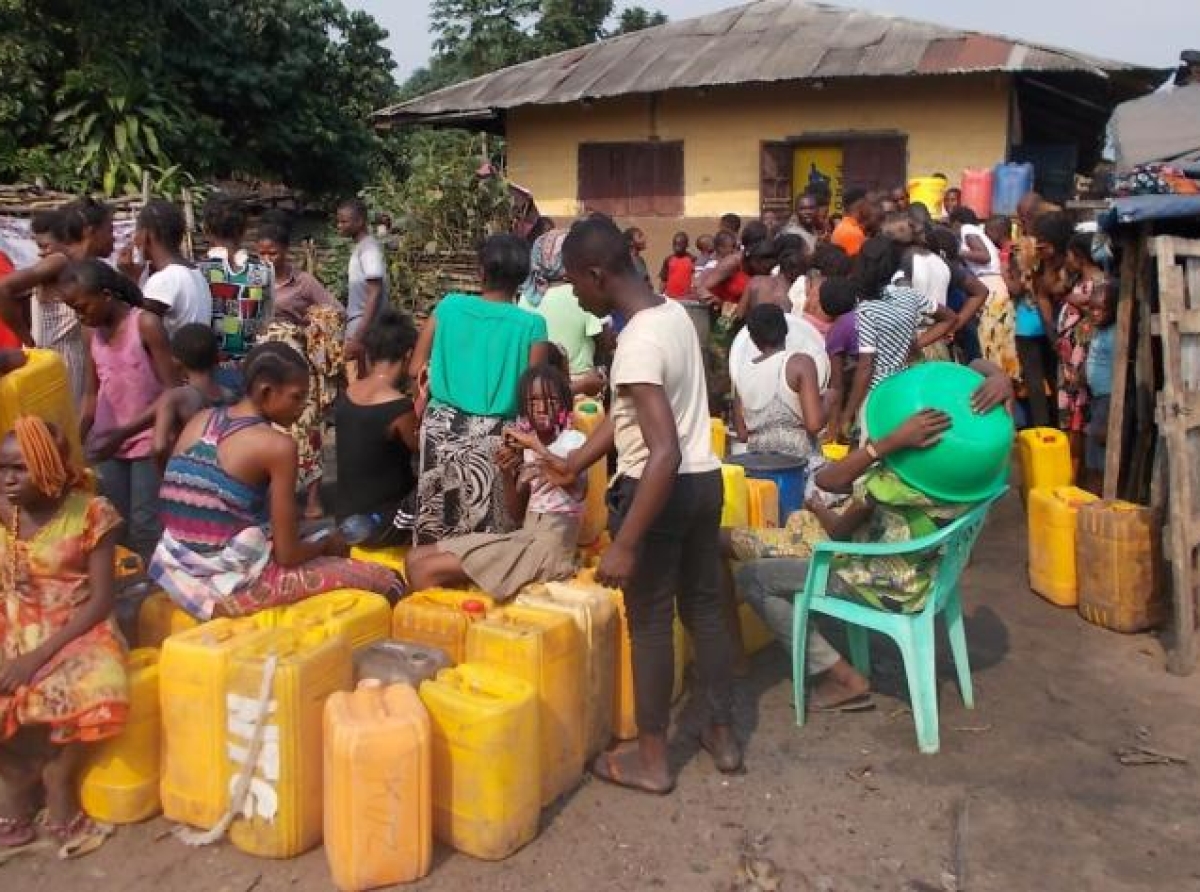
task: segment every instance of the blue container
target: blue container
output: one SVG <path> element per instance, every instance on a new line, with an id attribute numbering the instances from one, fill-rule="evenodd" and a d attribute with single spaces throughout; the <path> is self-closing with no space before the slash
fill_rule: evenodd
<path id="1" fill-rule="evenodd" d="M 779 514 L 781 522 L 790 514 L 803 508 L 807 475 L 807 463 L 803 460 L 786 454 L 767 452 L 751 452 L 732 456 L 727 459 L 727 463 L 742 466 L 749 478 L 773 481 L 777 487 L 779 495 Z"/>
<path id="2" fill-rule="evenodd" d="M 992 214 L 1010 216 L 1016 213 L 1019 202 L 1024 195 L 1033 190 L 1034 182 L 1034 167 L 1032 163 L 1021 163 L 1009 162 L 996 165 L 994 169 Z"/>

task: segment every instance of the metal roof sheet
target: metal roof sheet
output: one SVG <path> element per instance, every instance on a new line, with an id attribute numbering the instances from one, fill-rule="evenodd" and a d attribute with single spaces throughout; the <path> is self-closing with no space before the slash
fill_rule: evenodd
<path id="1" fill-rule="evenodd" d="M 483 116 L 506 109 L 719 85 L 779 82 L 823 78 L 960 74 L 982 72 L 1080 72 L 1100 77 L 1122 71 L 1150 73 L 1150 69 L 1012 39 L 802 0 L 757 0 L 746 5 L 625 35 L 521 64 L 415 98 L 376 112 L 376 120 L 403 122 L 473 113 Z"/>

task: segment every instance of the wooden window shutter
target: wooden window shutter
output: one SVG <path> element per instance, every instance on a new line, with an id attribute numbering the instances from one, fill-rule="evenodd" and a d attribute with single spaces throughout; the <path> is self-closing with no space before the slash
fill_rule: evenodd
<path id="1" fill-rule="evenodd" d="M 682 142 L 657 143 L 652 213 L 656 216 L 683 216 L 684 212 L 685 179 L 684 164 L 684 147 Z"/>
<path id="2" fill-rule="evenodd" d="M 585 210 L 602 212 L 615 216 L 681 216 L 684 209 L 684 170 L 682 142 L 659 143 L 644 142 L 640 143 L 582 143 L 578 150 L 578 199 Z"/>
<path id="3" fill-rule="evenodd" d="M 777 143 L 763 142 L 760 151 L 760 214 L 771 210 L 786 220 L 792 211 L 792 179 L 793 147 L 787 143 Z"/>
<path id="4" fill-rule="evenodd" d="M 847 140 L 843 148 L 843 189 L 858 188 L 870 190 L 891 189 L 905 184 L 907 180 L 907 147 L 906 138 L 902 136 L 882 136 Z"/>

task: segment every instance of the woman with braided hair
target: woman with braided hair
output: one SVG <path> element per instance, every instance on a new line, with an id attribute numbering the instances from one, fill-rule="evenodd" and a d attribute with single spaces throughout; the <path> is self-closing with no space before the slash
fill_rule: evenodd
<path id="1" fill-rule="evenodd" d="M 85 472 L 71 465 L 65 437 L 36 417 L 21 417 L 0 444 L 0 727 L 0 849 L 26 845 L 37 836 L 32 820 L 43 788 L 47 811 L 46 832 L 69 850 L 90 849 L 104 838 L 80 811 L 75 777 L 85 745 L 119 734 L 129 710 L 123 645 L 111 617 L 114 594 L 114 551 L 121 518 L 109 502 L 87 490 Z"/>

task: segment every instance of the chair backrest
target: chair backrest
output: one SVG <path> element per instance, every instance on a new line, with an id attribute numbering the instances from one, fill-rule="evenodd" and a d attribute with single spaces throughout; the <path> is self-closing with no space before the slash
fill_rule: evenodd
<path id="1" fill-rule="evenodd" d="M 933 546 L 941 552 L 937 574 L 934 580 L 934 590 L 929 600 L 927 609 L 940 610 L 966 566 L 992 506 L 1008 489 L 1004 488 L 977 505 L 945 528 L 930 536 L 910 543 L 915 549 L 919 544 L 922 551 Z"/>

